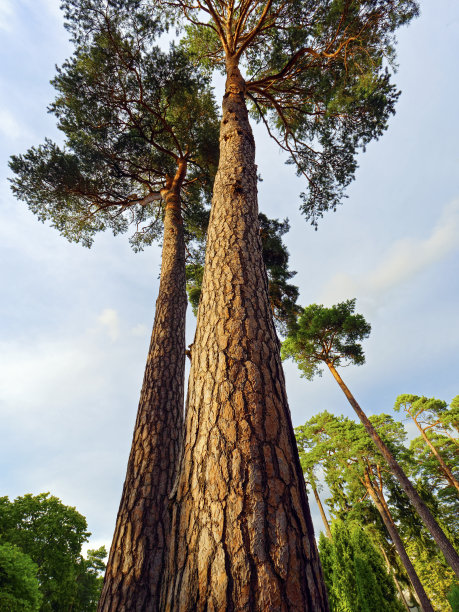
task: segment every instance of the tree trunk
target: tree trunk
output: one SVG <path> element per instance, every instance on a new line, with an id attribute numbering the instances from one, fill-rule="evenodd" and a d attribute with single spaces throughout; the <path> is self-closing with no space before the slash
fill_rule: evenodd
<path id="1" fill-rule="evenodd" d="M 444 475 L 447 481 L 451 486 L 455 487 L 459 494 L 459 482 L 455 478 L 452 472 L 427 436 L 425 432 L 415 418 L 412 417 L 417 427 L 420 432 L 422 437 L 439 463 L 440 464 L 440 468 Z"/>
<path id="2" fill-rule="evenodd" d="M 401 560 L 411 582 L 419 599 L 423 612 L 434 612 L 433 608 L 429 599 L 409 558 L 397 529 L 391 515 L 386 510 L 371 482 L 367 472 L 366 471 L 364 484 L 376 507 L 387 529 Z"/>
<path id="3" fill-rule="evenodd" d="M 173 486 L 182 439 L 184 394 L 186 293 L 185 286 L 185 259 L 184 236 L 179 195 L 186 167 L 182 162 L 172 184 L 160 193 L 165 201 L 164 231 L 160 285 L 153 329 L 125 481 L 98 612 L 122 612 L 126 611 L 145 612 L 158 610 L 161 579 L 164 572 L 170 530 L 169 501 L 168 497 Z"/>
<path id="4" fill-rule="evenodd" d="M 277 339 L 268 298 L 267 279 L 261 253 L 257 204 L 257 174 L 254 160 L 255 146 L 244 98 L 245 83 L 235 62 L 227 61 L 228 72 L 221 127 L 219 168 L 215 181 L 213 203 L 208 232 L 205 269 L 192 358 L 187 406 L 185 444 L 173 507 L 173 521 L 168 573 L 162 603 L 164 610 L 189 611 L 323 611 L 328 609 L 324 584 L 309 511 L 304 481 L 288 407 Z"/>
<path id="5" fill-rule="evenodd" d="M 370 436 L 388 464 L 391 470 L 398 480 L 401 486 L 426 526 L 435 541 L 458 578 L 459 578 L 459 556 L 449 540 L 446 536 L 417 492 L 392 454 L 389 449 L 380 437 L 331 362 L 326 363 L 353 408 Z"/>
<path id="6" fill-rule="evenodd" d="M 389 573 L 392 577 L 396 586 L 399 596 L 407 612 L 411 612 L 407 602 L 402 589 L 396 577 L 396 573 L 391 565 L 383 546 L 379 543 L 379 547 L 385 560 L 387 568 Z"/>
<path id="7" fill-rule="evenodd" d="M 329 524 L 322 504 L 317 490 L 315 486 L 311 484 L 311 486 L 317 504 L 324 524 L 326 533 L 328 538 L 332 539 L 332 536 Z"/>

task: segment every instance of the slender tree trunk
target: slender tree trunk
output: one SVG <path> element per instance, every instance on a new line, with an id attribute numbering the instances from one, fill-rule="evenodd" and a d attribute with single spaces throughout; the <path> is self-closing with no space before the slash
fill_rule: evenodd
<path id="1" fill-rule="evenodd" d="M 308 506 L 306 491 L 287 402 L 278 342 L 268 299 L 267 279 L 261 253 L 257 204 L 257 174 L 254 160 L 255 146 L 244 98 L 245 83 L 235 62 L 227 61 L 228 74 L 221 127 L 219 168 L 215 181 L 213 203 L 208 232 L 205 269 L 192 358 L 187 406 L 184 452 L 173 507 L 173 521 L 168 573 L 162 603 L 164 610 L 185 611 L 324 611 L 328 609 L 325 589 Z"/>
<path id="2" fill-rule="evenodd" d="M 412 484 L 407 477 L 404 472 L 363 411 L 331 362 L 327 362 L 328 367 L 370 436 L 388 464 L 393 473 L 426 526 L 433 538 L 444 555 L 447 562 L 452 568 L 459 579 L 459 556 L 455 549 L 438 524 Z"/>
<path id="3" fill-rule="evenodd" d="M 311 484 L 311 486 L 317 505 L 318 505 L 320 514 L 324 524 L 326 533 L 328 538 L 332 539 L 332 536 L 329 523 L 328 521 L 322 504 L 316 487 L 315 486 Z"/>
<path id="4" fill-rule="evenodd" d="M 452 472 L 441 456 L 438 451 L 432 443 L 427 436 L 425 432 L 414 417 L 413 420 L 421 434 L 422 437 L 434 456 L 440 464 L 440 468 L 449 484 L 454 487 L 455 487 L 459 494 L 459 482 L 455 478 Z"/>
<path id="5" fill-rule="evenodd" d="M 377 491 L 373 486 L 367 472 L 365 474 L 365 486 L 375 505 L 386 527 L 408 575 L 411 582 L 419 599 L 423 612 L 434 612 L 433 608 L 429 599 L 409 558 L 397 529 L 390 513 L 386 511 Z"/>
<path id="6" fill-rule="evenodd" d="M 404 596 L 403 591 L 397 579 L 396 574 L 390 563 L 386 553 L 383 546 L 380 543 L 379 547 L 385 560 L 387 568 L 389 573 L 392 577 L 396 586 L 399 596 L 407 612 L 410 612 L 410 609 L 406 600 Z"/>
<path id="7" fill-rule="evenodd" d="M 98 612 L 154 612 L 158 610 L 161 579 L 165 568 L 167 547 L 170 533 L 169 496 L 175 478 L 183 427 L 185 348 L 185 319 L 187 303 L 185 287 L 185 259 L 184 236 L 179 196 L 186 166 L 182 162 L 172 184 L 160 193 L 165 201 L 164 231 L 160 285 L 150 346 L 124 486 Z"/>

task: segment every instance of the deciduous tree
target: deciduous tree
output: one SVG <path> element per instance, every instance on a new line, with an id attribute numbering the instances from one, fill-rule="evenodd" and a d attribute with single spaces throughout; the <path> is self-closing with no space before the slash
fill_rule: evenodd
<path id="1" fill-rule="evenodd" d="M 0 609 L 11 612 L 38 612 L 42 599 L 39 582 L 37 578 L 37 566 L 28 555 L 22 552 L 19 548 L 8 543 L 0 543 Z"/>
<path id="2" fill-rule="evenodd" d="M 38 601 L 39 609 L 43 612 L 49 612 L 53 610 L 73 610 L 83 612 L 94 612 L 100 593 L 100 580 L 97 575 L 105 568 L 103 559 L 106 555 L 104 548 L 91 552 L 85 560 L 81 554 L 82 545 L 89 539 L 86 519 L 75 508 L 64 505 L 58 498 L 46 492 L 35 496 L 30 494 L 19 497 L 12 501 L 5 497 L 0 498 L 0 544 L 7 543 L 16 547 L 33 561 L 38 568 L 36 575 L 38 579 L 41 597 L 37 596 L 30 577 L 31 563 L 22 560 L 24 575 L 24 588 L 30 589 L 30 601 Z M 18 611 L 30 608 L 19 606 Z M 29 609 L 36 610 L 36 606 Z"/>

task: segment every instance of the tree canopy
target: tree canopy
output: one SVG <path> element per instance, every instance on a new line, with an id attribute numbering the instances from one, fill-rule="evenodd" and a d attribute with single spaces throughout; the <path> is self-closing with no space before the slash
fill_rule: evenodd
<path id="1" fill-rule="evenodd" d="M 363 527 L 351 521 L 334 520 L 332 524 L 332 540 L 325 538 L 322 533 L 319 539 L 319 547 L 329 599 L 331 612 L 381 612 L 385 611 L 402 612 L 402 603 L 398 600 L 394 583 L 385 566 L 383 559 Z"/>
<path id="2" fill-rule="evenodd" d="M 29 601 L 38 601 L 39 609 L 44 612 L 66 610 L 71 606 L 75 612 L 88 612 L 96 609 L 101 587 L 100 573 L 105 567 L 103 561 L 107 551 L 102 547 L 95 551 L 88 551 L 87 560 L 81 556 L 82 545 L 90 539 L 86 519 L 74 508 L 63 504 L 58 498 L 47 493 L 36 495 L 28 494 L 11 501 L 6 497 L 0 498 L 0 544 L 7 546 L 3 551 L 4 555 L 9 555 L 10 574 L 15 575 L 16 570 L 25 576 L 23 581 L 17 576 L 17 587 L 21 593 L 23 588 L 30 593 Z M 36 597 L 33 577 L 34 573 L 38 579 L 40 595 Z M 23 554 L 22 558 L 17 551 Z"/>
<path id="3" fill-rule="evenodd" d="M 52 83 L 59 94 L 49 110 L 58 118 L 58 127 L 66 139 L 63 148 L 48 139 L 40 146 L 31 148 L 26 154 L 12 157 L 10 166 L 16 176 L 11 181 L 14 194 L 25 201 L 40 220 L 49 222 L 68 239 L 90 246 L 95 233 L 110 228 L 115 234 L 135 228 L 130 240 L 135 248 L 141 248 L 159 237 L 162 229 L 162 208 L 158 203 L 161 191 L 176 173 L 180 159 L 188 166 L 181 193 L 188 238 L 202 239 L 206 220 L 205 204 L 209 202 L 213 175 L 218 161 L 218 116 L 208 77 L 191 64 L 183 51 L 173 46 L 167 54 L 157 46 L 154 38 L 161 30 L 158 24 L 132 15 L 121 17 L 113 10 L 91 28 L 91 38 L 76 48 L 74 55 L 62 65 Z"/>
<path id="4" fill-rule="evenodd" d="M 0 609 L 11 612 L 35 612 L 39 610 L 42 598 L 39 582 L 37 576 L 38 567 L 27 554 L 24 553 L 17 547 L 6 542 L 0 544 Z"/>
<path id="5" fill-rule="evenodd" d="M 282 344 L 282 358 L 292 358 L 298 365 L 302 376 L 310 380 L 317 374 L 321 375 L 321 363 L 326 362 L 336 367 L 349 364 L 362 365 L 365 361 L 363 350 L 360 341 L 368 337 L 372 328 L 360 314 L 354 314 L 356 299 L 351 299 L 328 308 L 314 304 L 305 308 L 298 318 L 296 325 L 292 327 L 287 338 Z"/>
<path id="6" fill-rule="evenodd" d="M 336 208 L 355 173 L 357 150 L 384 133 L 400 93 L 390 79 L 395 67 L 395 31 L 419 13 L 415 0 L 340 0 L 316 2 L 305 0 L 285 3 L 280 0 L 249 0 L 216 2 L 212 0 L 128 0 L 124 2 L 101 0 L 66 0 L 63 4 L 69 29 L 77 41 L 84 40 L 96 19 L 102 19 L 109 6 L 115 10 L 140 15 L 151 24 L 153 16 L 162 21 L 172 20 L 177 27 L 184 26 L 183 46 L 204 69 L 224 71 L 231 65 L 240 65 L 246 73 L 244 90 L 253 117 L 265 125 L 269 134 L 288 155 L 288 161 L 306 181 L 307 189 L 301 195 L 303 201 L 301 209 L 314 226 L 327 210 Z"/>

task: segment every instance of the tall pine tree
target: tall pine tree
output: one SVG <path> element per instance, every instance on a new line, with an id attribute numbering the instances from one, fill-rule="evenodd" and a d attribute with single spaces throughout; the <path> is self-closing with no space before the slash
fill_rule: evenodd
<path id="1" fill-rule="evenodd" d="M 50 110 L 59 118 L 58 126 L 65 136 L 64 149 L 49 141 L 12 160 L 13 190 L 42 221 L 49 221 L 66 237 L 89 246 L 96 232 L 109 228 L 118 233 L 134 227 L 135 231 L 131 239 L 134 248 L 140 248 L 162 235 L 162 259 L 159 293 L 156 304 L 155 317 L 129 460 L 99 610 L 157 610 L 170 530 L 169 497 L 173 486 L 183 434 L 186 290 L 185 267 L 185 243 L 204 236 L 206 215 L 205 209 L 218 156 L 218 133 L 217 114 L 208 78 L 189 62 L 182 51 L 172 47 L 168 54 L 155 45 L 154 36 L 161 31 L 158 25 L 134 13 L 113 11 L 97 14 L 87 13 L 86 25 L 90 34 L 78 42 L 74 56 L 59 70 L 54 82 L 59 95 Z"/>

